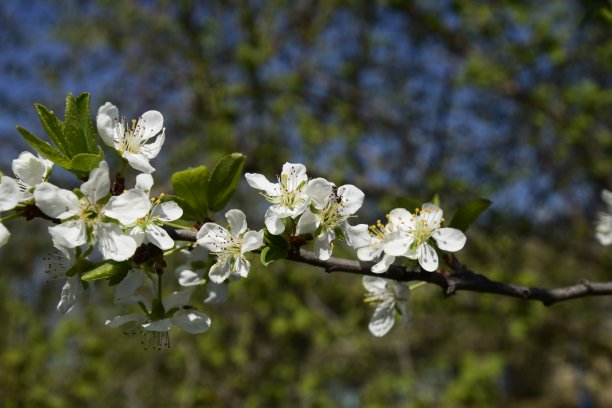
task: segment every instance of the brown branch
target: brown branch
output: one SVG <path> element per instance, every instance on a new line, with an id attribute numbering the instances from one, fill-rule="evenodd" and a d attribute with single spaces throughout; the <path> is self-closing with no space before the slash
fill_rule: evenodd
<path id="1" fill-rule="evenodd" d="M 447 261 L 450 269 L 433 272 L 428 272 L 418 268 L 412 268 L 399 265 L 392 265 L 387 272 L 380 274 L 375 274 L 370 270 L 374 263 L 336 258 L 333 257 L 325 261 L 318 259 L 314 253 L 300 248 L 295 248 L 286 258 L 291 261 L 302 263 L 322 268 L 327 272 L 342 272 L 361 275 L 377 276 L 403 282 L 414 281 L 423 281 L 436 285 L 442 289 L 447 297 L 459 291 L 467 291 L 500 295 L 527 300 L 539 301 L 548 306 L 558 302 L 584 297 L 612 295 L 612 282 L 591 282 L 584 280 L 576 285 L 551 289 L 524 286 L 509 284 L 491 280 L 470 270 L 453 256 L 448 256 Z M 167 229 L 174 240 L 196 241 L 196 232 L 192 230 L 179 230 Z"/>

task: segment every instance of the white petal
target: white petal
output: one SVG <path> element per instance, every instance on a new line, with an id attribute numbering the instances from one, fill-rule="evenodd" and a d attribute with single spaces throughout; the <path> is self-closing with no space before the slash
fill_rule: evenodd
<path id="1" fill-rule="evenodd" d="M 122 261 L 131 257 L 134 253 L 137 247 L 135 239 L 123 232 L 119 225 L 110 223 L 104 223 L 97 226 L 97 245 L 104 259 L 111 259 L 117 261 Z"/>
<path id="2" fill-rule="evenodd" d="M 206 290 L 208 297 L 204 301 L 204 303 L 211 304 L 219 304 L 227 302 L 229 291 L 229 284 L 219 284 L 212 282 L 208 282 L 206 286 Z"/>
<path id="3" fill-rule="evenodd" d="M 364 261 L 372 261 L 380 255 L 382 251 L 380 245 L 372 246 L 374 245 L 369 245 L 357 249 L 356 253 L 359 260 Z"/>
<path id="4" fill-rule="evenodd" d="M 437 254 L 433 247 L 426 243 L 422 243 L 417 249 L 417 258 L 419 263 L 424 270 L 431 272 L 436 271 L 439 263 Z"/>
<path id="5" fill-rule="evenodd" d="M 121 156 L 126 159 L 132 168 L 147 174 L 154 172 L 156 170 L 149 163 L 149 159 L 140 153 L 133 153 L 125 151 Z"/>
<path id="6" fill-rule="evenodd" d="M 148 323 L 142 324 L 143 328 L 149 331 L 162 332 L 166 332 L 170 330 L 171 326 L 172 323 L 171 318 L 164 318 L 166 319 L 162 319 L 146 322 Z"/>
<path id="7" fill-rule="evenodd" d="M 367 224 L 361 224 L 354 226 L 352 226 L 345 221 L 345 222 L 341 224 L 341 228 L 344 233 L 348 245 L 355 249 L 367 246 L 369 246 L 371 241 L 371 236 L 369 233 L 369 228 Z"/>
<path id="8" fill-rule="evenodd" d="M 432 236 L 435 240 L 439 248 L 443 250 L 451 252 L 455 252 L 461 250 L 464 246 L 466 242 L 466 238 L 465 234 L 461 231 L 457 229 L 453 228 L 439 228 L 432 233 Z"/>
<path id="9" fill-rule="evenodd" d="M 76 275 L 67 279 L 62 289 L 59 302 L 57 306 L 57 310 L 61 313 L 65 314 L 71 311 L 75 303 L 79 296 L 83 291 L 83 287 L 79 277 Z"/>
<path id="10" fill-rule="evenodd" d="M 112 196 L 103 209 L 104 215 L 117 220 L 122 224 L 126 226 L 135 223 L 137 219 L 144 217 L 149 211 L 151 207 L 151 203 L 146 193 L 145 194 L 142 190 L 134 189 L 123 192 L 120 196 Z"/>
<path id="11" fill-rule="evenodd" d="M 11 235 L 7 228 L 1 223 L 0 224 L 0 247 L 4 246 L 8 241 Z"/>
<path id="12" fill-rule="evenodd" d="M 281 176 L 287 176 L 287 191 L 291 192 L 295 191 L 301 184 L 307 181 L 306 169 L 304 165 L 291 163 L 286 162 L 283 166 Z"/>
<path id="13" fill-rule="evenodd" d="M 245 232 L 247 228 L 246 217 L 244 213 L 240 210 L 236 209 L 232 209 L 227 212 L 225 216 L 229 224 L 230 230 L 233 235 L 238 236 Z"/>
<path id="14" fill-rule="evenodd" d="M 141 270 L 134 270 L 129 272 L 123 280 L 116 286 L 115 290 L 115 294 L 114 303 L 118 305 L 122 305 L 134 303 L 132 298 L 131 298 L 135 291 L 143 285 L 145 277 L 145 272 Z"/>
<path id="15" fill-rule="evenodd" d="M 405 230 L 410 229 L 411 226 L 415 217 L 410 212 L 403 208 L 397 208 L 392 210 L 389 214 L 388 220 L 394 230 L 398 229 Z"/>
<path id="16" fill-rule="evenodd" d="M 101 161 L 98 167 L 94 169 L 90 172 L 88 181 L 81 185 L 80 190 L 94 203 L 98 202 L 102 198 L 110 193 L 110 187 L 109 170 L 108 165 L 105 161 Z"/>
<path id="17" fill-rule="evenodd" d="M 210 268 L 209 273 L 209 277 L 212 282 L 217 283 L 221 283 L 229 277 L 230 273 L 230 265 L 228 261 L 223 262 L 217 262 Z"/>
<path id="18" fill-rule="evenodd" d="M 196 310 L 182 310 L 174 315 L 172 318 L 172 323 L 178 327 L 191 334 L 196 334 L 203 333 L 209 330 L 211 323 L 210 317 L 204 313 Z"/>
<path id="19" fill-rule="evenodd" d="M 47 228 L 52 238 L 53 243 L 56 248 L 63 251 L 69 248 L 74 248 L 84 244 L 87 242 L 87 234 L 85 224 L 79 221 L 68 221 L 58 225 L 49 227 Z"/>
<path id="20" fill-rule="evenodd" d="M 334 184 L 330 182 L 323 178 L 316 178 L 309 181 L 306 188 L 306 193 L 311 200 L 315 203 L 316 208 L 320 209 L 324 208 L 329 200 L 332 193 Z"/>
<path id="21" fill-rule="evenodd" d="M 0 211 L 7 211 L 13 209 L 24 197 L 20 190 L 18 185 L 16 181 L 12 178 L 7 176 L 1 176 L 0 181 Z"/>
<path id="22" fill-rule="evenodd" d="M 34 191 L 34 195 L 36 206 L 44 213 L 50 217 L 62 219 L 68 218 L 78 214 L 80 210 L 79 198 L 71 191 L 61 189 L 54 185 L 45 182 L 40 184 Z"/>
<path id="23" fill-rule="evenodd" d="M 145 317 L 141 314 L 130 314 L 128 315 L 117 316 L 109 320 L 106 320 L 105 325 L 114 328 L 121 326 L 127 323 L 135 321 L 140 322 L 144 321 Z"/>
<path id="24" fill-rule="evenodd" d="M 308 233 L 312 233 L 319 227 L 320 223 L 320 217 L 309 210 L 311 209 L 306 209 L 298 221 L 296 228 L 296 234 L 299 235 Z"/>
<path id="25" fill-rule="evenodd" d="M 368 327 L 370 332 L 375 336 L 380 337 L 384 336 L 393 327 L 394 323 L 394 302 L 385 302 L 376 307 Z"/>
<path id="26" fill-rule="evenodd" d="M 174 241 L 165 230 L 158 226 L 151 223 L 146 226 L 145 232 L 147 240 L 162 250 L 166 250 L 170 249 L 174 247 Z"/>
<path id="27" fill-rule="evenodd" d="M 197 272 L 193 271 L 191 267 L 187 265 L 182 265 L 177 268 L 176 273 L 177 278 L 180 285 L 187 287 L 193 286 L 197 286 L 205 282 L 202 278 L 203 273 L 199 271 Z"/>
<path id="28" fill-rule="evenodd" d="M 265 214 L 265 223 L 266 227 L 271 234 L 275 235 L 279 235 L 283 233 L 285 229 L 285 225 L 283 221 L 275 211 L 270 206 Z"/>
<path id="29" fill-rule="evenodd" d="M 137 247 L 144 243 L 145 243 L 146 237 L 145 231 L 139 226 L 137 226 L 129 230 L 129 235 L 135 240 Z"/>
<path id="30" fill-rule="evenodd" d="M 243 257 L 237 257 L 235 260 L 234 268 L 233 269 L 234 273 L 244 278 L 248 277 L 249 272 L 250 268 L 250 262 Z"/>
<path id="31" fill-rule="evenodd" d="M 349 185 L 344 185 L 338 188 L 337 194 L 341 199 L 341 205 L 338 211 L 342 216 L 348 216 L 353 214 L 362 207 L 364 199 L 364 193 L 358 188 L 353 185 L 347 184 Z"/>
<path id="32" fill-rule="evenodd" d="M 209 251 L 217 253 L 223 251 L 231 239 L 229 231 L 215 223 L 205 223 L 198 232 L 196 236 L 198 244 L 208 249 Z"/>
<path id="33" fill-rule="evenodd" d="M 267 195 L 272 196 L 276 196 L 280 194 L 280 189 L 278 185 L 270 182 L 264 175 L 255 173 L 246 173 L 245 177 L 247 181 L 250 186 L 256 189 L 265 191 Z"/>
<path id="34" fill-rule="evenodd" d="M 109 102 L 107 102 L 99 108 L 96 119 L 98 131 L 104 143 L 111 147 L 115 147 L 114 135 L 115 127 L 119 118 L 118 108 Z"/>
<path id="35" fill-rule="evenodd" d="M 390 255 L 397 256 L 404 256 L 410 249 L 410 247 L 414 240 L 413 236 L 408 236 L 398 231 L 389 234 L 384 237 L 382 245 L 384 252 Z"/>
<path id="36" fill-rule="evenodd" d="M 162 221 L 174 221 L 182 217 L 183 213 L 182 209 L 176 202 L 172 201 L 168 201 L 160 204 L 154 205 L 151 211 L 151 217 L 156 218 Z"/>
<path id="37" fill-rule="evenodd" d="M 163 115 L 159 112 L 154 110 L 150 110 L 142 114 L 141 118 L 139 119 L 136 127 L 143 133 L 142 135 L 143 139 L 148 139 L 157 135 L 162 131 L 163 127 Z"/>
<path id="38" fill-rule="evenodd" d="M 610 209 L 612 209 L 612 191 L 605 189 L 603 191 L 602 189 L 601 196 L 602 200 L 607 204 Z"/>
<path id="39" fill-rule="evenodd" d="M 376 264 L 372 266 L 371 271 L 374 273 L 383 273 L 387 271 L 392 263 L 395 261 L 395 256 L 385 254 L 381 260 Z"/>
<path id="40" fill-rule="evenodd" d="M 330 230 L 326 230 L 318 236 L 315 242 L 314 251 L 317 257 L 321 260 L 328 260 L 331 256 L 333 249 L 333 242 L 332 242 L 335 238 L 335 232 Z"/>
<path id="41" fill-rule="evenodd" d="M 181 308 L 186 305 L 189 301 L 191 294 L 191 290 L 183 290 L 181 291 L 175 291 L 169 296 L 163 300 L 163 305 L 165 310 L 167 311 L 174 308 Z"/>
<path id="42" fill-rule="evenodd" d="M 363 276 L 362 281 L 363 286 L 366 290 L 366 291 L 370 292 L 374 294 L 381 294 L 386 292 L 387 284 L 391 281 L 388 279 L 371 276 Z"/>
<path id="43" fill-rule="evenodd" d="M 136 183 L 135 188 L 144 191 L 149 197 L 154 182 L 153 178 L 151 174 L 146 174 L 142 173 L 136 176 Z"/>
<path id="44" fill-rule="evenodd" d="M 443 211 L 439 207 L 434 204 L 430 203 L 426 203 L 422 205 L 422 210 L 420 214 L 420 219 L 426 219 L 429 226 L 433 227 L 438 226 L 439 227 L 443 217 Z"/>
<path id="45" fill-rule="evenodd" d="M 165 139 L 165 131 L 162 129 L 162 133 L 158 135 L 156 139 L 152 143 L 148 143 L 144 145 L 140 148 L 140 153 L 150 160 L 156 158 L 159 153 L 164 143 Z"/>
<path id="46" fill-rule="evenodd" d="M 42 182 L 46 174 L 47 170 L 45 163 L 42 159 L 40 159 L 29 152 L 22 152 L 17 159 L 13 160 L 12 165 L 12 170 L 18 178 L 30 186 L 34 186 Z"/>
<path id="47" fill-rule="evenodd" d="M 263 240 L 264 234 L 263 230 L 259 231 L 249 231 L 243 236 L 243 240 L 241 250 L 242 254 L 258 249 L 263 245 Z"/>

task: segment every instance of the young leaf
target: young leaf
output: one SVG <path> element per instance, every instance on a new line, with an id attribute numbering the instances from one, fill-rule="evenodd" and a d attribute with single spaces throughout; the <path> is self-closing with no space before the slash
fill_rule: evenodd
<path id="1" fill-rule="evenodd" d="M 476 199 L 464 205 L 457 210 L 449 224 L 449 227 L 456 228 L 462 231 L 466 231 L 469 227 L 492 203 L 490 200 L 484 199 Z"/>
<path id="2" fill-rule="evenodd" d="M 59 166 L 68 169 L 70 164 L 69 159 L 60 152 L 55 149 L 48 143 L 39 138 L 21 126 L 17 126 L 17 129 L 21 135 L 31 148 L 37 152 L 46 159 L 50 160 Z"/>
<path id="3" fill-rule="evenodd" d="M 120 262 L 112 261 L 108 260 L 90 270 L 85 273 L 81 276 L 81 280 L 86 281 L 98 280 L 111 278 L 116 275 L 124 274 L 130 269 L 127 261 Z"/>
<path id="4" fill-rule="evenodd" d="M 78 108 L 75 100 L 71 94 L 68 94 L 66 98 L 65 123 L 65 136 L 69 158 L 72 157 L 79 153 L 88 153 L 87 144 L 85 140 L 84 130 L 81 125 Z"/>
<path id="5" fill-rule="evenodd" d="M 218 211 L 224 208 L 227 204 L 234 192 L 240 179 L 246 156 L 239 153 L 234 153 L 222 158 L 217 164 L 211 173 L 208 191 L 208 204 L 210 209 L 214 211 Z"/>
<path id="6" fill-rule="evenodd" d="M 96 153 L 97 146 L 94 129 L 90 114 L 90 93 L 81 93 L 75 100 L 77 111 L 77 115 L 79 126 L 82 131 L 82 137 L 88 153 Z"/>
<path id="7" fill-rule="evenodd" d="M 207 167 L 202 165 L 198 167 L 177 172 L 172 175 L 171 180 L 173 186 L 174 192 L 178 197 L 180 201 L 177 201 L 184 211 L 183 218 L 198 221 L 204 221 L 207 217 L 208 209 L 207 192 L 209 181 L 209 175 Z"/>
<path id="8" fill-rule="evenodd" d="M 90 173 L 90 171 L 97 167 L 104 158 L 103 154 L 79 153 L 74 156 L 70 162 L 70 166 L 69 170 L 76 173 L 77 172 L 83 175 L 86 175 Z"/>
<path id="9" fill-rule="evenodd" d="M 278 248 L 280 247 L 275 247 L 265 246 L 262 250 L 260 255 L 260 259 L 262 264 L 267 267 L 271 263 L 277 260 L 286 258 L 288 254 L 288 249 Z"/>
<path id="10" fill-rule="evenodd" d="M 35 104 L 35 108 L 38 114 L 40 120 L 48 136 L 58 149 L 65 155 L 67 155 L 67 147 L 64 135 L 64 124 L 53 112 L 48 110 L 43 104 Z"/>

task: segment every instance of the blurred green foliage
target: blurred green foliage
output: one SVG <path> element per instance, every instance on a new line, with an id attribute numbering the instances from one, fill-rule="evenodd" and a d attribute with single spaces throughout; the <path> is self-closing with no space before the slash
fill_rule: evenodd
<path id="1" fill-rule="evenodd" d="M 304 162 L 311 176 L 323 176 L 339 184 L 351 182 L 366 191 L 366 204 L 357 221 L 372 223 L 399 202 L 426 201 L 439 192 L 442 207 L 451 215 L 461 204 L 478 197 L 492 197 L 494 204 L 468 233 L 467 247 L 457 256 L 472 269 L 493 279 L 525 285 L 564 286 L 582 280 L 611 280 L 612 254 L 593 239 L 593 223 L 600 189 L 612 186 L 611 82 L 612 56 L 609 3 L 593 1 L 515 2 L 334 1 L 206 2 L 189 1 L 123 2 L 57 1 L 49 34 L 68 51 L 57 66 L 38 67 L 59 99 L 41 102 L 54 107 L 67 91 L 91 91 L 93 107 L 110 100 L 134 115 L 153 108 L 163 112 L 168 135 L 156 174 L 156 190 L 170 192 L 170 173 L 203 163 L 212 163 L 235 150 L 248 155 L 244 170 L 274 176 L 286 160 Z M 587 298 L 549 307 L 496 296 L 460 293 L 446 300 L 437 288 L 423 287 L 411 295 L 412 325 L 406 330 L 396 328 L 383 339 L 375 339 L 366 331 L 370 310 L 363 304 L 360 278 L 277 261 L 266 267 L 254 267 L 248 279 L 232 285 L 229 304 L 208 307 L 195 300 L 214 319 L 210 332 L 196 337 L 171 332 L 173 349 L 162 352 L 143 351 L 138 335 L 127 336 L 102 324 L 118 311 L 101 300 L 110 298 L 111 289 L 99 284 L 93 298 L 64 318 L 54 310 L 62 284 L 44 282 L 42 254 L 50 249 L 44 224 L 8 222 L 14 236 L 1 253 L 0 311 L 6 323 L 0 341 L 0 405 L 11 407 L 117 406 L 238 407 L 287 406 L 316 407 L 488 407 L 574 407 L 592 400 L 600 406 L 612 405 L 612 329 L 609 316 L 612 298 Z M 229 206 L 244 209 L 252 228 L 263 227 L 264 200 L 242 182 Z M 5 28 L 17 23 L 7 17 Z"/>

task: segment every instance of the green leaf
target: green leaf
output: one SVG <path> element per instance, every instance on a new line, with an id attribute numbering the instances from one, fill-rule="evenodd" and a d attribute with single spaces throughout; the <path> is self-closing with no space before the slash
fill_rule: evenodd
<path id="1" fill-rule="evenodd" d="M 17 126 L 17 129 L 28 145 L 46 159 L 50 160 L 59 166 L 68 169 L 70 164 L 69 159 L 60 152 L 55 149 L 48 143 L 39 138 L 21 126 Z"/>
<path id="2" fill-rule="evenodd" d="M 81 175 L 88 175 L 94 168 L 98 167 L 99 163 L 104 159 L 104 156 L 100 154 L 83 153 L 79 153 L 74 156 L 70 162 L 68 170 L 76 173 L 77 172 Z"/>
<path id="3" fill-rule="evenodd" d="M 68 155 L 67 147 L 64 135 L 64 124 L 53 112 L 48 110 L 43 104 L 35 104 L 35 108 L 38 114 L 40 120 L 48 136 L 55 145 L 64 155 Z"/>
<path id="4" fill-rule="evenodd" d="M 222 158 L 217 164 L 211 173 L 208 191 L 208 200 L 209 208 L 214 211 L 218 211 L 224 208 L 227 204 L 234 192 L 240 179 L 246 156 L 239 153 L 234 153 Z"/>
<path id="5" fill-rule="evenodd" d="M 81 93 L 76 99 L 77 115 L 80 127 L 87 150 L 86 153 L 95 153 L 99 149 L 96 142 L 96 136 L 90 114 L 90 93 Z"/>
<path id="6" fill-rule="evenodd" d="M 171 178 L 174 192 L 178 197 L 177 203 L 183 208 L 184 213 L 182 218 L 190 220 L 201 221 L 207 219 L 208 209 L 207 191 L 209 183 L 209 175 L 207 167 L 203 165 L 195 168 L 192 168 L 174 173 Z"/>
<path id="7" fill-rule="evenodd" d="M 466 231 L 469 227 L 492 203 L 490 200 L 484 199 L 476 199 L 460 207 L 454 215 L 449 224 L 449 227 L 456 228 L 462 231 Z"/>
<path id="8" fill-rule="evenodd" d="M 260 259 L 262 264 L 267 267 L 271 263 L 277 260 L 286 258 L 288 254 L 288 249 L 284 249 L 276 247 L 271 247 L 267 246 L 262 249 L 262 251 L 260 255 Z"/>
<path id="9" fill-rule="evenodd" d="M 117 275 L 127 273 L 130 267 L 127 261 L 120 262 L 108 260 L 90 270 L 85 273 L 81 276 L 81 280 L 86 281 L 105 279 L 111 278 Z"/>

